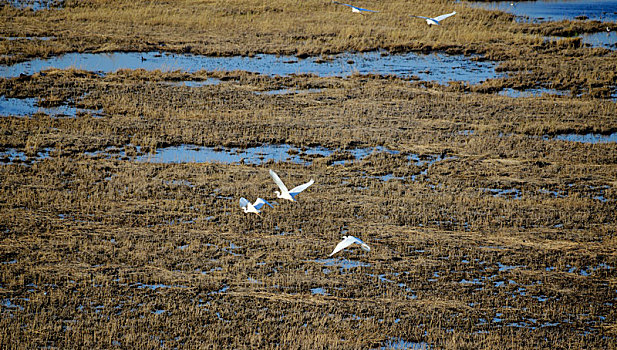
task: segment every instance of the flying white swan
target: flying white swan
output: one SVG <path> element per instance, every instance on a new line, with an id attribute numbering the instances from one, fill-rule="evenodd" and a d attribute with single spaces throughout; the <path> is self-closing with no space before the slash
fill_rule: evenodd
<path id="1" fill-rule="evenodd" d="M 353 13 L 371 12 L 376 13 L 379 11 L 376 11 L 362 8 L 348 4 L 342 3 L 335 1 L 332 2 L 335 4 L 337 4 L 347 6 L 351 8 Z"/>
<path id="2" fill-rule="evenodd" d="M 346 248 L 355 243 L 360 245 L 361 249 L 362 249 L 368 252 L 370 251 L 370 247 L 365 243 L 361 240 L 353 236 L 343 236 L 343 240 L 337 244 L 337 245 L 333 251 L 329 256 L 333 256 L 336 253 Z"/>
<path id="3" fill-rule="evenodd" d="M 428 25 L 440 25 L 440 23 L 439 22 L 447 18 L 456 14 L 456 11 L 453 12 L 448 14 L 441 15 L 434 18 L 431 18 L 422 16 L 410 15 L 412 17 L 420 18 L 425 19 Z"/>
<path id="4" fill-rule="evenodd" d="M 259 215 L 260 214 L 260 210 L 263 206 L 265 204 L 270 205 L 268 206 L 273 207 L 272 205 L 265 200 L 261 198 L 257 198 L 257 200 L 252 204 L 246 199 L 242 197 L 241 199 L 240 197 L 240 206 L 246 214 L 247 213 L 255 213 Z"/>
<path id="5" fill-rule="evenodd" d="M 296 196 L 314 183 L 313 179 L 306 183 L 293 188 L 294 189 L 288 190 L 287 188 L 276 173 L 272 170 L 269 170 L 270 175 L 281 191 L 275 191 L 278 198 L 285 199 L 292 201 L 295 201 L 295 196 Z"/>

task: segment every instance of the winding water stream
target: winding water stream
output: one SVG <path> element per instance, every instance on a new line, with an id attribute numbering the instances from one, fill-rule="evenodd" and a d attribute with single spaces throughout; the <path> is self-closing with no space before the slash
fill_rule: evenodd
<path id="1" fill-rule="evenodd" d="M 477 61 L 472 58 L 461 55 L 432 54 L 428 55 L 415 53 L 397 54 L 383 54 L 379 52 L 355 53 L 346 53 L 324 58 L 312 57 L 300 60 L 294 56 L 282 56 L 262 54 L 251 57 L 236 56 L 228 57 L 215 57 L 187 54 L 175 54 L 152 52 L 143 53 L 135 52 L 114 52 L 112 53 L 71 53 L 46 59 L 36 59 L 7 66 L 0 66 L 0 77 L 7 78 L 17 77 L 21 74 L 31 75 L 46 69 L 53 68 L 61 69 L 74 68 L 97 72 L 102 74 L 116 71 L 120 69 L 135 69 L 194 72 L 202 70 L 213 71 L 227 71 L 242 70 L 272 76 L 287 76 L 295 74 L 313 74 L 324 77 L 329 76 L 346 77 L 355 73 L 368 74 L 394 75 L 406 78 L 418 78 L 423 80 L 434 81 L 444 84 L 450 81 L 466 81 L 473 84 L 502 75 L 495 72 L 496 63 Z"/>

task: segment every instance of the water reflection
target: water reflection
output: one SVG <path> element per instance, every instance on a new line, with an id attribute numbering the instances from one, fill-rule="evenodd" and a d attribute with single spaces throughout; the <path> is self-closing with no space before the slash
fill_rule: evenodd
<path id="1" fill-rule="evenodd" d="M 327 296 L 331 294 L 327 293 L 325 288 L 321 288 L 319 287 L 317 288 L 313 288 L 311 289 L 311 293 L 315 295 L 315 294 Z"/>
<path id="2" fill-rule="evenodd" d="M 617 32 L 612 31 L 610 32 L 602 32 L 581 34 L 582 43 L 591 45 L 593 47 L 600 47 L 612 50 L 617 50 Z"/>
<path id="3" fill-rule="evenodd" d="M 311 165 L 313 158 L 326 157 L 342 150 L 334 150 L 319 146 L 299 149 L 293 146 L 285 144 L 279 145 L 264 145 L 255 147 L 241 148 L 203 147 L 195 145 L 186 144 L 157 149 L 154 154 L 143 154 L 134 158 L 135 161 L 157 163 L 194 163 L 215 162 L 230 164 L 235 163 L 253 164 L 257 165 L 271 161 L 290 162 L 298 164 Z M 373 153 L 386 152 L 393 153 L 397 152 L 379 146 L 374 148 L 370 147 L 344 150 L 352 155 L 347 159 L 336 161 L 331 165 L 343 165 L 356 160 L 361 160 Z M 119 149 L 112 147 L 102 151 L 85 153 L 91 156 L 114 153 L 124 158 L 124 153 Z M 141 148 L 136 147 L 138 154 Z"/>
<path id="4" fill-rule="evenodd" d="M 0 37 L 0 40 L 6 40 L 10 41 L 21 40 L 36 40 L 47 41 L 53 39 L 57 38 L 56 37 L 50 36 L 28 36 L 24 37 Z"/>
<path id="5" fill-rule="evenodd" d="M 50 148 L 44 149 L 38 152 L 33 156 L 28 156 L 24 151 L 20 151 L 14 148 L 8 148 L 10 149 L 0 150 L 0 164 L 5 163 L 11 164 L 28 162 L 32 160 L 37 161 L 44 159 L 49 158 Z"/>
<path id="6" fill-rule="evenodd" d="M 198 80 L 176 81 L 168 81 L 162 82 L 162 84 L 167 85 L 175 86 L 198 87 L 206 86 L 211 85 L 216 85 L 220 84 L 221 81 L 218 79 L 212 78 L 208 78 L 204 80 Z"/>
<path id="7" fill-rule="evenodd" d="M 389 350 L 391 349 L 400 350 L 404 349 L 409 350 L 422 350 L 429 349 L 428 343 L 423 342 L 412 342 L 405 340 L 401 338 L 390 338 L 378 349 L 383 350 Z"/>
<path id="8" fill-rule="evenodd" d="M 51 116 L 62 116 L 75 117 L 80 113 L 89 113 L 93 115 L 100 115 L 101 111 L 89 109 L 78 108 L 74 106 L 63 105 L 50 107 L 41 107 L 37 106 L 38 102 L 38 98 L 26 98 L 22 99 L 16 98 L 7 98 L 3 96 L 0 96 L 0 116 L 30 116 L 37 113 L 44 113 Z"/>
<path id="9" fill-rule="evenodd" d="M 256 92 L 256 94 L 261 95 L 289 95 L 293 94 L 312 93 L 317 93 L 322 91 L 322 89 L 316 89 L 318 88 L 300 90 L 285 88 L 287 89 L 282 89 L 272 90 L 260 92 Z"/>
<path id="10" fill-rule="evenodd" d="M 341 272 L 344 272 L 353 268 L 360 267 L 365 267 L 372 266 L 368 263 L 365 263 L 360 261 L 350 260 L 343 258 L 341 259 L 330 258 L 326 259 L 317 259 L 313 261 L 324 265 L 330 267 L 339 267 Z"/>
<path id="11" fill-rule="evenodd" d="M 498 10 L 511 13 L 517 16 L 528 17 L 533 20 L 545 20 L 549 21 L 572 20 L 585 17 L 593 20 L 608 21 L 613 22 L 617 21 L 617 0 L 594 0 L 590 1 L 582 0 L 563 0 L 559 1 L 551 0 L 541 0 L 537 1 L 473 1 L 469 2 L 470 6 L 484 8 L 490 10 Z"/>
<path id="12" fill-rule="evenodd" d="M 617 132 L 608 135 L 596 134 L 591 133 L 587 134 L 573 134 L 575 133 L 557 135 L 552 138 L 553 140 L 568 141 L 572 142 L 589 143 L 595 144 L 600 143 L 604 143 L 617 142 Z M 544 139 L 549 139 L 549 136 L 545 136 Z"/>
<path id="13" fill-rule="evenodd" d="M 598 48 L 603 48 L 611 50 L 617 50 L 617 32 L 613 31 L 600 31 L 602 32 L 588 33 L 583 33 L 579 36 L 583 44 L 591 47 Z M 544 37 L 544 42 L 554 42 L 562 39 L 565 37 L 553 36 Z"/>
<path id="14" fill-rule="evenodd" d="M 271 76 L 279 75 L 284 76 L 309 73 L 321 76 L 338 76 L 345 77 L 355 73 L 370 74 L 394 75 L 407 78 L 416 77 L 445 84 L 451 81 L 466 81 L 473 85 L 489 78 L 494 78 L 499 75 L 495 72 L 495 63 L 475 61 L 468 57 L 460 55 L 432 54 L 428 55 L 414 53 L 383 55 L 379 52 L 355 53 L 347 53 L 336 55 L 327 60 L 313 57 L 299 60 L 292 56 L 281 56 L 262 54 L 251 57 L 236 56 L 232 57 L 214 57 L 185 54 L 161 54 L 157 52 L 115 52 L 113 53 L 71 53 L 47 59 L 36 59 L 8 66 L 0 66 L 0 77 L 10 78 L 24 74 L 31 75 L 42 70 L 50 68 L 64 69 L 73 68 L 104 73 L 114 72 L 120 69 L 135 69 L 196 72 L 201 70 L 214 71 L 232 71 L 237 70 L 253 72 Z M 295 62 L 289 64 L 291 58 Z"/>
<path id="15" fill-rule="evenodd" d="M 538 88 L 522 90 L 518 90 L 509 88 L 506 88 L 499 92 L 499 95 L 517 98 L 524 97 L 537 97 L 545 95 L 564 96 L 569 92 L 552 89 Z"/>
<path id="16" fill-rule="evenodd" d="M 302 154 L 294 152 L 295 148 L 289 145 L 266 145 L 241 149 L 236 148 L 228 149 L 224 149 L 220 147 L 201 147 L 193 145 L 183 145 L 157 149 L 156 154 L 149 154 L 136 157 L 136 161 L 156 163 L 185 163 L 190 162 L 201 163 L 205 162 L 234 163 L 261 164 L 270 160 L 277 161 L 286 161 L 301 164 L 311 162 L 307 159 L 303 159 L 303 156 L 310 155 L 328 156 L 332 151 L 322 147 L 317 147 L 305 150 Z"/>
<path id="17" fill-rule="evenodd" d="M 2 2 L 19 9 L 32 9 L 33 11 L 37 11 L 56 8 L 59 8 L 63 1 L 59 0 L 6 0 Z"/>

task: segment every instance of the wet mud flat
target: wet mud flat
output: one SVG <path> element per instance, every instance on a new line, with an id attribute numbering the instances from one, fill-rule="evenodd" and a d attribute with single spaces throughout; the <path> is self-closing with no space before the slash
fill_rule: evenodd
<path id="1" fill-rule="evenodd" d="M 615 347 L 616 266 L 615 241 L 617 145 L 610 137 L 616 131 L 614 102 L 561 96 L 515 98 L 457 91 L 454 87 L 385 76 L 353 74 L 347 77 L 270 76 L 246 72 L 199 71 L 195 73 L 128 70 L 105 74 L 69 69 L 47 71 L 1 80 L 0 93 L 7 98 L 32 99 L 45 106 L 67 106 L 94 111 L 65 117 L 43 109 L 31 114 L 0 116 L 1 269 L 0 303 L 3 344 L 20 344 L 27 347 L 113 347 L 334 348 L 492 348 L 496 347 L 607 348 Z M 293 203 L 276 199 L 268 169 L 275 169 L 286 182 L 299 183 L 313 177 L 316 182 Z M 355 248 L 327 257 L 342 235 L 362 237 L 372 248 L 370 254 Z M 238 198 L 264 197 L 275 205 L 258 216 L 241 212 Z M 289 88 L 299 93 L 267 94 Z"/>

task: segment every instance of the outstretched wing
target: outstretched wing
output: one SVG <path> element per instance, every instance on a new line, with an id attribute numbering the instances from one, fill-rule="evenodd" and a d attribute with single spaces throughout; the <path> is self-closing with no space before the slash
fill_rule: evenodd
<path id="1" fill-rule="evenodd" d="M 408 15 L 411 17 L 426 19 L 433 19 L 431 18 L 422 16 L 412 15 Z"/>
<path id="2" fill-rule="evenodd" d="M 437 17 L 433 18 L 438 22 L 443 20 L 447 18 L 456 14 L 456 11 L 453 12 L 448 14 L 441 15 Z"/>
<path id="3" fill-rule="evenodd" d="M 349 239 L 352 239 L 352 242 L 357 244 L 361 245 L 365 244 L 362 240 L 356 237 L 352 236 L 348 236 Z"/>
<path id="4" fill-rule="evenodd" d="M 242 197 L 241 196 L 239 203 L 240 201 L 240 206 L 241 208 L 245 208 L 248 207 L 249 201 L 246 199 Z"/>
<path id="5" fill-rule="evenodd" d="M 353 9 L 355 9 L 359 11 L 369 12 L 373 12 L 375 13 L 379 11 L 375 11 L 367 9 L 362 8 L 348 4 L 344 3 L 336 2 L 338 1 L 333 1 L 334 4 L 337 4 L 347 6 Z"/>
<path id="6" fill-rule="evenodd" d="M 312 178 L 310 181 L 306 183 L 293 188 L 291 191 L 289 191 L 292 196 L 294 196 L 298 194 L 303 191 L 314 183 L 314 181 Z"/>
<path id="7" fill-rule="evenodd" d="M 365 251 L 370 252 L 371 248 L 364 242 L 360 239 L 356 237 L 350 236 L 354 239 L 354 243 L 358 243 L 356 244 L 360 245 L 361 249 Z"/>
<path id="8" fill-rule="evenodd" d="M 271 207 L 273 208 L 273 207 L 270 203 L 265 200 L 259 197 L 253 205 L 257 210 L 260 210 L 263 205 L 266 204 Z"/>
<path id="9" fill-rule="evenodd" d="M 350 5 L 351 7 L 356 9 L 357 10 L 365 12 L 370 12 L 377 13 L 378 11 L 371 10 Z"/>
<path id="10" fill-rule="evenodd" d="M 282 192 L 288 192 L 288 190 L 284 183 L 283 183 L 279 177 L 274 171 L 270 169 L 269 172 L 270 175 L 281 191 Z"/>
<path id="11" fill-rule="evenodd" d="M 336 1 L 332 1 L 332 3 L 346 6 L 353 8 L 355 6 L 353 6 L 349 4 L 343 3 Z"/>
<path id="12" fill-rule="evenodd" d="M 333 251 L 329 256 L 331 256 L 344 249 L 348 247 L 354 243 L 357 239 L 356 238 L 352 236 L 348 236 L 343 240 L 337 244 L 337 245 Z"/>

